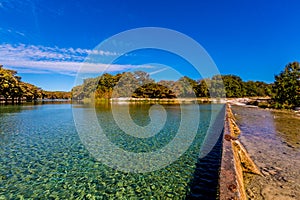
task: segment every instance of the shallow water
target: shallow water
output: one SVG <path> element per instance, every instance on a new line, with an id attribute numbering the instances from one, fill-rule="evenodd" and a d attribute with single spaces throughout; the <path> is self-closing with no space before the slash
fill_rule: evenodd
<path id="1" fill-rule="evenodd" d="M 190 192 L 195 182 L 195 174 L 199 165 L 199 154 L 201 145 L 206 135 L 211 117 L 215 118 L 221 109 L 212 111 L 210 104 L 199 106 L 200 121 L 196 136 L 187 151 L 174 162 L 166 167 L 152 172 L 142 173 L 123 172 L 112 168 L 99 162 L 97 158 L 93 157 L 83 144 L 76 130 L 72 112 L 79 113 L 84 118 L 88 119 L 90 114 L 95 109 L 85 105 L 57 104 L 47 104 L 48 105 L 12 106 L 0 106 L 0 199 L 34 198 L 41 199 L 118 199 L 185 199 Z M 123 132 L 113 120 L 110 104 L 96 106 L 95 110 L 99 122 L 109 140 L 127 151 L 134 152 L 148 152 L 161 149 L 175 137 L 181 120 L 181 110 L 179 105 L 164 105 L 167 115 L 166 123 L 158 134 L 150 138 L 134 138 Z M 148 113 L 150 105 L 130 105 L 130 115 L 134 122 L 141 126 L 146 126 L 150 121 Z M 216 177 L 212 177 L 208 182 L 214 182 L 213 187 L 205 188 L 205 184 L 200 185 L 197 194 L 216 194 Z M 202 172 L 207 167 L 208 174 L 215 176 L 215 172 L 209 172 L 210 166 L 201 165 Z M 188 110 L 192 105 L 183 105 L 182 109 Z M 190 124 L 198 123 L 190 119 Z M 197 178 L 202 177 L 198 173 Z M 189 132 L 188 128 L 183 131 Z"/>
<path id="2" fill-rule="evenodd" d="M 245 176 L 246 191 L 249 199 L 265 200 L 266 199 L 279 200 L 283 199 L 298 200 L 300 195 L 300 173 L 299 169 L 300 163 L 300 134 L 300 118 L 291 112 L 273 111 L 256 108 L 248 108 L 236 106 L 233 106 L 233 111 L 241 130 L 240 140 L 245 146 L 250 156 L 254 161 L 263 175 L 261 176 L 250 174 L 244 174 Z"/>

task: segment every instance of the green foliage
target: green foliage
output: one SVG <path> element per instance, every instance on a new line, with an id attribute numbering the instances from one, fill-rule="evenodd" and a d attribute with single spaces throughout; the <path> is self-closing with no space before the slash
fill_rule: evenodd
<path id="1" fill-rule="evenodd" d="M 170 99 L 176 97 L 175 93 L 171 90 L 164 86 L 156 83 L 149 83 L 144 85 L 143 85 L 136 89 L 133 94 L 132 97 L 139 98 L 161 98 L 159 99 L 166 98 Z"/>
<path id="2" fill-rule="evenodd" d="M 154 81 L 155 80 L 151 79 L 149 74 L 145 72 L 141 71 L 135 71 L 133 74 L 138 83 L 138 85 L 142 86 L 143 85 L 150 83 L 153 83 Z"/>
<path id="3" fill-rule="evenodd" d="M 69 99 L 71 98 L 71 92 L 57 91 L 42 91 L 42 95 L 41 93 L 43 99 Z"/>
<path id="4" fill-rule="evenodd" d="M 12 98 L 13 103 L 15 98 L 21 98 L 24 92 L 24 88 L 22 86 L 21 77 L 17 76 L 16 77 L 17 72 L 13 70 L 5 69 L 4 70 L 3 65 L 0 65 L 0 96 L 2 95 L 4 98 L 6 103 L 8 100 L 8 98 Z"/>
<path id="5" fill-rule="evenodd" d="M 137 71 L 133 72 L 126 72 L 119 74 L 113 75 L 106 73 L 99 77 L 95 78 L 85 79 L 83 84 L 79 86 L 74 87 L 71 92 L 72 92 L 72 98 L 80 100 L 86 98 L 105 99 L 121 97 L 130 97 L 138 87 L 147 84 L 155 82 L 148 76 L 150 75 L 145 72 L 141 71 Z"/>
<path id="6" fill-rule="evenodd" d="M 17 77 L 16 75 L 16 71 L 12 70 L 4 69 L 2 65 L 0 65 L 0 94 L 4 96 L 5 100 L 6 99 L 11 96 L 13 97 L 17 96 L 20 91 L 19 85 L 20 77 Z"/>
<path id="7" fill-rule="evenodd" d="M 198 80 L 197 86 L 195 88 L 195 93 L 197 97 L 210 97 L 209 89 L 211 81 L 210 83 L 210 79 L 203 79 L 199 81 Z"/>
<path id="8" fill-rule="evenodd" d="M 193 97 L 215 97 L 224 98 L 225 96 L 229 98 L 242 97 L 262 97 L 271 96 L 274 102 L 272 106 L 276 108 L 290 108 L 300 106 L 300 65 L 297 61 L 288 64 L 285 68 L 279 75 L 275 76 L 275 81 L 273 85 L 258 81 L 250 81 L 244 82 L 240 77 L 233 75 L 218 75 L 197 81 L 185 76 L 176 81 L 161 80 L 157 83 L 145 72 L 141 71 L 131 72 L 125 72 L 120 74 L 112 75 L 107 73 L 97 78 L 93 78 L 85 79 L 83 84 L 72 88 L 72 92 L 66 92 L 54 91 L 56 92 L 45 91 L 31 84 L 27 83 L 21 81 L 21 77 L 17 76 L 17 72 L 13 70 L 5 69 L 0 64 L 0 97 L 6 101 L 10 99 L 14 102 L 16 98 L 19 102 L 23 97 L 27 100 L 35 100 L 39 98 L 58 99 L 69 99 L 69 98 L 81 100 L 86 98 L 107 99 L 114 97 L 158 98 Z"/>
<path id="9" fill-rule="evenodd" d="M 233 75 L 226 75 L 222 76 L 224 86 L 226 93 L 226 97 L 231 98 L 239 98 L 245 96 L 245 90 L 242 79 L 240 77 Z"/>
<path id="10" fill-rule="evenodd" d="M 7 104 L 8 100 L 9 99 L 14 103 L 16 99 L 19 103 L 24 97 L 27 101 L 37 100 L 39 98 L 50 98 L 54 99 L 61 98 L 71 98 L 70 93 L 64 92 L 50 92 L 44 91 L 36 86 L 31 84 L 27 83 L 21 81 L 21 77 L 17 76 L 17 72 L 13 70 L 5 69 L 1 64 L 0 67 L 0 99 L 2 96 Z"/>
<path id="11" fill-rule="evenodd" d="M 196 97 L 195 90 L 197 87 L 197 82 L 194 80 L 186 76 L 185 76 L 176 81 L 175 84 L 180 90 L 178 91 L 180 91 L 177 95 L 177 97 Z"/>
<path id="12" fill-rule="evenodd" d="M 174 96 L 181 98 L 196 97 L 196 90 L 198 86 L 198 83 L 194 80 L 186 76 L 183 77 L 176 81 L 172 81 L 162 80 L 157 83 L 163 86 L 164 86 L 170 90 L 176 95 Z"/>
<path id="13" fill-rule="evenodd" d="M 140 86 L 137 78 L 134 73 L 128 72 L 124 73 L 123 73 L 113 89 L 113 96 L 114 98 L 121 97 L 129 97 L 132 95 L 136 88 L 137 88 Z"/>
<path id="14" fill-rule="evenodd" d="M 289 108 L 297 106 L 300 106 L 300 66 L 299 62 L 292 62 L 294 63 L 289 63 L 285 68 L 280 74 L 275 76 L 275 80 L 274 84 L 273 89 L 274 94 L 273 99 L 276 103 L 276 107 L 281 108 Z"/>
<path id="15" fill-rule="evenodd" d="M 208 80 L 209 84 L 209 92 L 211 96 L 211 97 L 216 98 L 225 98 L 225 95 L 226 93 L 222 77 L 221 75 L 217 75 L 213 76 L 211 80 Z"/>
<path id="16" fill-rule="evenodd" d="M 74 87 L 73 87 L 71 91 L 71 98 L 73 99 L 80 100 L 84 99 L 83 89 L 83 85 L 79 85 Z"/>
<path id="17" fill-rule="evenodd" d="M 142 71 L 128 72 L 121 73 L 114 75 L 106 73 L 99 77 L 85 79 L 82 85 L 73 87 L 71 92 L 64 92 L 56 91 L 52 92 L 48 91 L 44 91 L 37 87 L 31 84 L 22 82 L 20 77 L 16 76 L 17 72 L 13 70 L 4 69 L 2 65 L 0 65 L 0 96 L 6 100 L 10 98 L 13 102 L 16 99 L 26 98 L 27 101 L 35 100 L 39 98 L 56 99 L 67 99 L 71 98 L 76 100 L 91 99 L 105 99 L 121 97 L 150 98 L 173 98 L 178 97 L 182 98 L 195 97 L 215 97 L 219 98 L 230 97 L 261 96 L 271 96 L 271 85 L 261 82 L 252 82 L 254 81 L 243 82 L 240 77 L 232 75 L 217 75 L 211 78 L 208 78 L 197 81 L 185 76 L 176 81 L 161 80 L 157 84 L 150 77 L 148 73 Z M 299 89 L 294 88 L 296 90 L 299 94 Z"/>
<path id="18" fill-rule="evenodd" d="M 272 96 L 272 86 L 271 84 L 267 84 L 263 82 L 259 81 L 246 81 L 248 82 L 244 82 L 245 91 L 245 95 L 249 97 L 257 97 Z"/>
<path id="19" fill-rule="evenodd" d="M 229 98 L 252 96 L 271 96 L 271 85 L 263 82 L 252 82 L 254 81 L 243 82 L 240 77 L 233 75 L 217 75 L 211 78 L 208 78 L 197 81 L 185 76 L 176 81 L 162 80 L 156 83 L 149 76 L 146 72 L 137 71 L 135 72 L 125 72 L 120 74 L 112 75 L 107 73 L 97 78 L 92 78 L 86 79 L 82 85 L 74 87 L 72 90 L 72 99 L 93 99 L 93 97 L 97 99 L 105 99 L 123 97 L 148 98 L 173 98 L 178 97 L 182 98 L 195 97 L 210 97 L 225 98 L 225 94 Z"/>

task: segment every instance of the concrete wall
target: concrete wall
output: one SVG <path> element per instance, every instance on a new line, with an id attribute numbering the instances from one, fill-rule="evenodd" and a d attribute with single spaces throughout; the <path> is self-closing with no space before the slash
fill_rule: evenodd
<path id="1" fill-rule="evenodd" d="M 260 172 L 254 163 L 248 155 L 246 150 L 243 146 L 238 140 L 238 137 L 241 132 L 237 125 L 229 104 L 226 107 L 226 112 L 224 124 L 224 129 L 222 151 L 222 157 L 220 173 L 219 184 L 219 194 L 220 200 L 246 200 L 247 196 L 245 190 L 243 177 L 243 173 L 249 173 L 260 174 Z"/>

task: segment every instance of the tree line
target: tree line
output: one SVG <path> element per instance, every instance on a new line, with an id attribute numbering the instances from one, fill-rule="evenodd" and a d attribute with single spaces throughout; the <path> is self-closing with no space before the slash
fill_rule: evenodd
<path id="1" fill-rule="evenodd" d="M 300 106 L 300 66 L 299 62 L 293 62 L 286 65 L 283 71 L 276 75 L 274 83 L 269 84 L 259 81 L 243 81 L 239 76 L 233 75 L 217 75 L 212 77 L 199 80 L 194 80 L 185 76 L 176 81 L 164 80 L 156 82 L 152 79 L 148 73 L 141 71 L 119 73 L 115 75 L 106 73 L 98 77 L 85 79 L 82 85 L 74 86 L 71 92 L 51 91 L 45 91 L 34 85 L 21 81 L 21 77 L 17 75 L 17 71 L 3 68 L 3 65 L 0 65 L 0 100 L 16 102 L 20 102 L 24 100 L 29 101 L 34 101 L 38 99 L 67 99 L 82 100 L 86 98 L 106 99 L 122 97 L 171 99 L 174 98 L 202 97 L 206 98 L 213 97 L 229 98 L 252 97 L 271 97 L 268 107 L 281 108 L 291 108 Z"/>
<path id="2" fill-rule="evenodd" d="M 273 87 L 273 104 L 275 108 L 287 108 L 300 107 L 300 63 L 298 62 L 293 62 L 288 64 L 287 64 L 284 69 L 281 73 L 275 76 L 275 81 Z"/>
<path id="3" fill-rule="evenodd" d="M 74 99 L 81 100 L 86 98 L 105 99 L 123 97 L 146 98 L 154 98 L 201 97 L 241 98 L 242 97 L 269 97 L 270 99 L 267 106 L 277 108 L 291 108 L 300 106 L 300 67 L 299 62 L 292 62 L 285 66 L 284 70 L 279 74 L 275 76 L 275 81 L 269 84 L 261 81 L 243 81 L 239 76 L 233 75 L 218 75 L 200 80 L 194 80 L 186 76 L 183 77 L 176 81 L 164 80 L 156 82 L 145 72 L 141 71 L 119 73 L 115 75 L 106 73 L 96 78 L 91 78 L 85 79 L 82 85 L 75 86 L 72 90 L 72 98 Z"/>
<path id="4" fill-rule="evenodd" d="M 168 98 L 209 97 L 225 97 L 229 98 L 248 97 L 254 97 L 258 96 L 263 97 L 272 95 L 272 84 L 268 84 L 260 81 L 250 81 L 244 82 L 240 77 L 233 75 L 217 75 L 210 78 L 199 80 L 194 80 L 186 76 L 183 77 L 176 81 L 164 80 L 157 82 L 150 78 L 146 72 L 140 71 L 136 71 L 134 72 L 125 72 L 114 75 L 106 73 L 96 78 L 91 78 L 85 79 L 82 85 L 77 86 L 72 89 L 72 99 L 78 99 L 91 98 L 92 96 L 97 99 L 101 98 L 105 99 L 123 97 L 146 98 Z M 224 87 L 220 84 L 223 82 Z"/>
<path id="5" fill-rule="evenodd" d="M 43 99 L 69 99 L 71 98 L 71 94 L 70 92 L 52 91 L 45 91 L 38 87 L 32 84 L 21 81 L 21 77 L 17 75 L 17 71 L 3 68 L 3 65 L 0 65 L 0 100 L 2 99 L 6 104 L 9 100 L 13 103 L 17 102 L 18 104 L 22 101 L 35 101 L 40 98 Z"/>

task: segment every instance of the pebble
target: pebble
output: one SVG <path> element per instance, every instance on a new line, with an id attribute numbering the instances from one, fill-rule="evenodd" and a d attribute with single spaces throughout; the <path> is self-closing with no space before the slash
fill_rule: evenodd
<path id="1" fill-rule="evenodd" d="M 270 174 L 268 172 L 264 171 L 262 171 L 262 173 L 266 178 L 266 176 L 270 176 Z"/>
<path id="2" fill-rule="evenodd" d="M 249 197 L 254 199 L 255 198 L 255 194 L 253 193 L 251 189 L 247 189 L 246 191 Z"/>
<path id="3" fill-rule="evenodd" d="M 277 170 L 276 170 L 272 167 L 274 169 L 270 169 L 265 167 L 264 168 L 263 167 L 261 171 L 264 176 L 268 176 L 272 175 L 273 176 L 277 174 Z"/>
<path id="4" fill-rule="evenodd" d="M 275 170 L 269 170 L 269 172 L 268 170 L 269 174 L 273 175 L 277 174 L 277 171 Z"/>
<path id="5" fill-rule="evenodd" d="M 284 169 L 277 167 L 272 167 L 275 169 L 279 171 L 282 171 Z"/>
<path id="6" fill-rule="evenodd" d="M 289 182 L 288 181 L 285 177 L 281 177 L 281 180 L 285 182 Z"/>

